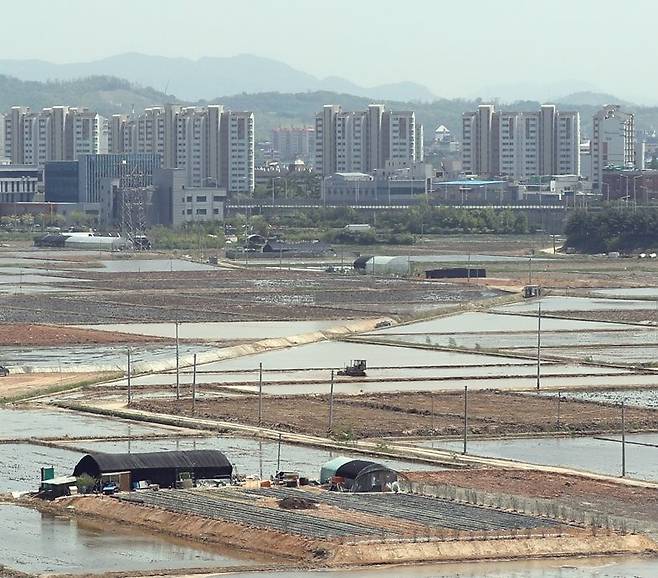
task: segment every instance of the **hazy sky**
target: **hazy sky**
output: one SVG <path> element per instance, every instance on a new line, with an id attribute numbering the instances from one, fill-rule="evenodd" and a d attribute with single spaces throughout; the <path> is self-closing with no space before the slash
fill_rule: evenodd
<path id="1" fill-rule="evenodd" d="M 410 80 L 427 85 L 437 96 L 497 96 L 512 85 L 537 86 L 549 97 L 584 88 L 611 92 L 623 98 L 658 102 L 658 77 L 652 68 L 657 54 L 658 3 L 653 0 L 434 0 L 241 0 L 28 0 L 3 3 L 3 23 L 0 39 L 0 58 L 37 58 L 60 62 L 85 61 L 128 51 L 181 57 L 224 56 L 246 53 L 272 57 L 320 77 L 339 75 L 364 85 Z"/>

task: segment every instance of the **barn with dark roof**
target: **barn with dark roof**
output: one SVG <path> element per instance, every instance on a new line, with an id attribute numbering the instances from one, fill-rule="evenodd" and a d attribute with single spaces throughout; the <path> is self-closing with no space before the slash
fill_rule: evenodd
<path id="1" fill-rule="evenodd" d="M 74 470 L 73 475 L 77 477 L 85 474 L 96 479 L 105 478 L 113 474 L 130 473 L 131 488 L 140 482 L 144 481 L 164 487 L 172 487 L 183 477 L 195 479 L 229 479 L 232 474 L 232 465 L 223 453 L 217 450 L 192 450 L 190 451 L 167 451 L 163 452 L 115 454 L 96 452 L 85 455 L 78 463 Z"/>

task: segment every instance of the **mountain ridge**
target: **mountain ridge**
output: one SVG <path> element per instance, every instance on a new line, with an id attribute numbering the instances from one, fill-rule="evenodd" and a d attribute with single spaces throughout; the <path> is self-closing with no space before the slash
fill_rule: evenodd
<path id="1" fill-rule="evenodd" d="M 212 98 L 218 95 L 260 92 L 299 92 L 321 90 L 350 93 L 375 99 L 401 99 L 409 101 L 431 101 L 436 97 L 426 86 L 412 82 L 400 82 L 371 87 L 362 86 L 344 78 L 335 76 L 319 78 L 275 59 L 247 54 L 240 54 L 229 57 L 203 57 L 196 59 L 150 55 L 134 52 L 128 52 L 92 61 L 60 64 L 38 59 L 25 60 L 9 59 L 0 59 L 0 74 L 6 74 L 24 80 L 40 81 L 55 80 L 71 80 L 95 76 L 112 76 L 125 79 L 131 82 L 154 87 L 164 92 L 171 91 L 183 99 L 191 101 Z"/>

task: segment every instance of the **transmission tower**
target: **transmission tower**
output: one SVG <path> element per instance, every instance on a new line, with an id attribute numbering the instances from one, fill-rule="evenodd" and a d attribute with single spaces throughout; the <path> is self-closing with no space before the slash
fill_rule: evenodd
<path id="1" fill-rule="evenodd" d="M 148 188 L 145 182 L 145 173 L 135 164 L 129 171 L 122 170 L 119 185 L 121 200 L 121 233 L 124 238 L 130 240 L 134 249 L 138 250 L 143 249 L 141 239 L 145 235 L 146 226 L 146 212 L 145 208 Z M 127 164 L 124 160 L 122 164 L 125 169 Z"/>

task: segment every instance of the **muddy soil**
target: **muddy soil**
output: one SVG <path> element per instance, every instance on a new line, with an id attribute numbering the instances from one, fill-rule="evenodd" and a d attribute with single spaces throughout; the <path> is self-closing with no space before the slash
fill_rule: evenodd
<path id="1" fill-rule="evenodd" d="M 334 399 L 333 435 L 350 438 L 457 435 L 463 431 L 463 411 L 464 399 L 462 393 L 420 393 L 398 394 L 339 396 Z M 559 428 L 557 418 L 557 400 L 552 398 L 486 391 L 469 393 L 469 429 L 472 435 L 482 434 L 497 435 L 562 431 L 572 433 L 618 431 L 620 415 L 618 407 L 577 400 L 561 401 Z M 329 401 L 327 396 L 266 396 L 263 401 L 263 426 L 287 431 L 324 436 L 328 432 Z M 245 396 L 238 398 L 225 398 L 196 401 L 196 417 L 258 425 L 258 396 Z M 192 416 L 191 400 L 145 400 L 134 403 L 136 408 L 152 412 Z M 626 413 L 627 428 L 637 431 L 658 429 L 658 411 L 647 409 L 628 409 Z"/>

